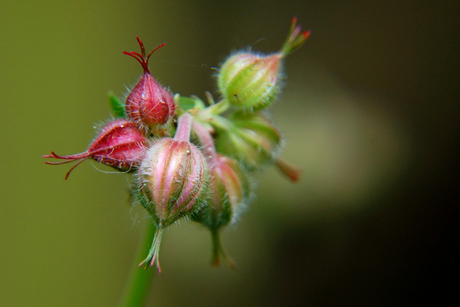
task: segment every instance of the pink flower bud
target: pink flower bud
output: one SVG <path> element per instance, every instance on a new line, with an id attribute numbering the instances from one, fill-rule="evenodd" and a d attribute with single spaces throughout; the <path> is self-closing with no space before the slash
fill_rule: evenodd
<path id="1" fill-rule="evenodd" d="M 53 158 L 67 160 L 59 162 L 45 162 L 46 164 L 55 165 L 68 163 L 79 160 L 66 174 L 65 179 L 67 179 L 73 169 L 85 160 L 89 158 L 117 169 L 121 171 L 130 171 L 138 167 L 144 155 L 148 145 L 148 141 L 141 131 L 140 131 L 135 123 L 126 119 L 117 119 L 104 126 L 97 137 L 92 143 L 86 151 L 79 154 L 64 156 L 57 155 L 53 152 L 49 155 L 44 155 L 43 158 Z"/>
<path id="2" fill-rule="evenodd" d="M 193 212 L 197 209 L 196 205 L 202 203 L 203 197 L 206 191 L 208 175 L 207 166 L 201 152 L 191 143 L 187 141 L 179 141 L 169 138 L 164 138 L 154 143 L 147 153 L 139 169 L 138 182 L 138 193 L 142 199 L 141 203 L 151 214 L 159 227 L 165 227 L 171 224 L 179 218 Z"/>
<path id="3" fill-rule="evenodd" d="M 158 256 L 162 233 L 164 229 L 180 218 L 189 216 L 204 205 L 207 199 L 208 169 L 204 156 L 196 146 L 189 142 L 192 117 L 188 114 L 184 114 L 179 119 L 178 127 L 174 139 L 166 137 L 154 143 L 148 151 L 139 168 L 137 182 L 136 196 L 142 206 L 150 213 L 157 228 L 150 252 L 147 257 L 140 265 L 146 267 L 155 263 L 160 272 Z"/>
<path id="4" fill-rule="evenodd" d="M 158 49 L 164 46 L 164 43 L 158 46 L 146 56 L 143 42 L 137 37 L 141 50 L 141 54 L 132 51 L 123 53 L 133 57 L 142 65 L 144 72 L 140 79 L 128 96 L 126 100 L 126 114 L 143 129 L 150 127 L 155 132 L 160 132 L 164 130 L 165 126 L 175 114 L 176 109 L 175 102 L 171 93 L 163 87 L 159 85 L 150 73 L 148 66 L 148 62 L 151 55 Z"/>

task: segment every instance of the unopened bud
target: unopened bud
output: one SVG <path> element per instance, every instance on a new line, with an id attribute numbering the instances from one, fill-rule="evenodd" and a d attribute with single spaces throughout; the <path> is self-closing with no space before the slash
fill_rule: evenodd
<path id="1" fill-rule="evenodd" d="M 296 25 L 297 19 L 293 18 L 288 38 L 282 48 L 280 52 L 265 56 L 250 52 L 241 52 L 234 55 L 225 61 L 220 70 L 218 77 L 218 83 L 219 89 L 225 99 L 232 105 L 236 107 L 247 108 L 251 110 L 260 110 L 271 104 L 274 99 L 280 90 L 280 77 L 281 60 L 290 53 L 302 45 L 309 35 L 308 31 L 301 32 L 301 27 Z"/>
<path id="2" fill-rule="evenodd" d="M 236 267 L 233 261 L 227 254 L 222 247 L 220 239 L 220 232 L 221 228 L 235 222 L 238 216 L 249 198 L 250 190 L 248 178 L 237 162 L 233 159 L 217 154 L 210 163 L 210 197 L 207 206 L 192 216 L 194 220 L 207 227 L 211 230 L 213 242 L 213 265 L 219 266 L 221 257 L 232 267 Z"/>
<path id="3" fill-rule="evenodd" d="M 150 73 L 148 66 L 149 59 L 153 52 L 165 45 L 164 43 L 157 47 L 146 56 L 143 42 L 137 37 L 138 42 L 141 48 L 141 54 L 134 52 L 122 52 L 125 54 L 133 57 L 142 65 L 144 72 L 140 79 L 128 96 L 126 100 L 126 112 L 127 116 L 137 123 L 143 129 L 149 126 L 154 132 L 160 132 L 164 130 L 167 123 L 174 117 L 176 109 L 175 102 L 171 93 L 163 87 L 159 85 Z"/>
<path id="4" fill-rule="evenodd" d="M 261 109 L 269 105 L 279 91 L 279 85 L 278 80 L 279 76 L 278 72 L 281 58 L 280 54 L 275 54 L 268 56 L 263 56 L 252 53 L 239 53 L 229 58 L 223 65 L 218 76 L 218 86 L 225 99 L 233 106 L 244 108 Z"/>
<path id="5" fill-rule="evenodd" d="M 139 194 L 143 200 L 142 204 L 151 214 L 156 222 L 161 227 L 165 227 L 171 224 L 179 218 L 187 214 L 196 210 L 196 202 L 201 203 L 207 184 L 207 166 L 201 153 L 192 143 L 185 141 L 179 141 L 169 138 L 163 138 L 153 144 L 151 148 L 147 151 L 146 156 L 141 165 L 139 171 L 138 184 Z"/>
<path id="6" fill-rule="evenodd" d="M 159 242 L 163 230 L 180 218 L 190 215 L 203 206 L 207 199 L 208 171 L 206 162 L 202 154 L 195 145 L 189 142 L 191 119 L 190 114 L 185 114 L 180 117 L 177 131 L 174 139 L 166 137 L 154 143 L 147 152 L 138 172 L 136 196 L 140 203 L 151 215 L 158 230 L 148 256 L 140 265 L 146 267 L 155 263 L 160 272 L 158 257 L 159 247 Z"/>
<path id="7" fill-rule="evenodd" d="M 206 226 L 212 229 L 216 229 L 228 225 L 236 220 L 242 208 L 249 198 L 249 182 L 247 176 L 241 168 L 236 160 L 217 154 L 210 168 L 210 198 L 207 207 L 200 211 L 197 220 Z"/>
<path id="8" fill-rule="evenodd" d="M 55 165 L 68 163 L 79 160 L 66 174 L 65 179 L 67 179 L 73 169 L 86 159 L 92 159 L 96 161 L 115 168 L 121 171 L 132 171 L 138 167 L 147 149 L 148 141 L 141 131 L 140 131 L 135 123 L 126 119 L 117 119 L 104 126 L 97 137 L 92 143 L 86 151 L 75 155 L 61 156 L 51 152 L 51 155 L 44 155 L 43 158 L 53 158 L 65 160 L 58 162 L 45 162 L 46 164 Z"/>

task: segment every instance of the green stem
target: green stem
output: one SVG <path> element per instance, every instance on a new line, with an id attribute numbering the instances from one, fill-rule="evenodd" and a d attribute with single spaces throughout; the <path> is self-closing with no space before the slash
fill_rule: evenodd
<path id="1" fill-rule="evenodd" d="M 227 101 L 228 100 L 223 100 L 221 101 L 208 107 L 208 109 L 211 114 L 220 114 L 224 112 L 231 106 Z"/>
<path id="2" fill-rule="evenodd" d="M 197 117 L 201 119 L 202 120 L 206 121 L 213 118 L 213 117 L 218 115 L 224 112 L 232 106 L 225 100 L 219 101 L 221 102 L 211 104 L 207 107 L 203 109 L 198 112 Z M 212 99 L 211 97 L 207 100 Z"/>
<path id="3" fill-rule="evenodd" d="M 232 258 L 226 253 L 222 246 L 220 238 L 219 230 L 217 229 L 212 229 L 211 232 L 212 239 L 213 245 L 213 254 L 212 265 L 214 266 L 218 266 L 220 265 L 220 261 L 221 257 L 224 261 L 226 261 L 228 265 L 231 269 L 236 269 L 236 265 Z"/>
<path id="4" fill-rule="evenodd" d="M 212 116 L 214 117 L 208 119 L 208 122 L 213 126 L 219 130 L 223 130 L 227 131 L 231 130 L 234 126 L 234 123 L 230 120 L 224 117 L 219 115 Z"/>
<path id="5" fill-rule="evenodd" d="M 138 267 L 139 262 L 143 260 L 146 254 L 148 254 L 153 237 L 157 229 L 152 221 L 149 221 L 146 226 L 143 237 L 137 248 L 135 260 L 133 263 L 128 283 L 126 283 L 120 307 L 144 306 L 150 289 L 151 282 L 153 278 L 154 270 L 145 270 Z"/>
<path id="6" fill-rule="evenodd" d="M 212 255 L 213 253 L 212 265 L 217 266 L 221 265 L 220 264 L 220 241 L 218 231 L 213 229 L 212 231 L 211 229 L 212 243 Z"/>

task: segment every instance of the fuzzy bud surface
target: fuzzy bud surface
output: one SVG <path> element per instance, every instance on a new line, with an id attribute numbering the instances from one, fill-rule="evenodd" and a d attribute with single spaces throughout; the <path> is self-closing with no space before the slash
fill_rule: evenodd
<path id="1" fill-rule="evenodd" d="M 262 56 L 252 53 L 238 53 L 227 60 L 223 65 L 219 73 L 218 82 L 219 89 L 227 101 L 234 106 L 244 108 L 262 109 L 270 104 L 279 91 L 279 73 L 281 54 L 275 54 L 268 56 Z"/>
<path id="2" fill-rule="evenodd" d="M 249 197 L 249 184 L 247 176 L 241 168 L 236 160 L 222 155 L 217 154 L 212 163 L 210 170 L 210 198 L 207 206 L 197 214 L 197 221 L 211 229 L 217 229 L 227 225 L 235 221 L 242 208 Z"/>
<path id="3" fill-rule="evenodd" d="M 301 27 L 297 25 L 297 19 L 293 18 L 290 31 L 287 39 L 279 52 L 266 56 L 251 52 L 241 52 L 234 55 L 227 59 L 222 66 L 218 75 L 218 87 L 224 98 L 234 107 L 245 108 L 254 111 L 260 110 L 270 105 L 280 90 L 280 82 L 281 76 L 280 71 L 282 59 L 302 45 L 311 33 L 308 31 L 301 31 Z"/>
<path id="4" fill-rule="evenodd" d="M 179 218 L 195 211 L 197 207 L 201 204 L 207 187 L 208 172 L 206 163 L 200 151 L 192 143 L 185 141 L 179 141 L 169 138 L 163 138 L 155 143 L 148 151 L 139 169 L 138 184 L 138 191 L 142 205 L 151 213 L 158 226 L 165 227 L 171 224 Z"/>

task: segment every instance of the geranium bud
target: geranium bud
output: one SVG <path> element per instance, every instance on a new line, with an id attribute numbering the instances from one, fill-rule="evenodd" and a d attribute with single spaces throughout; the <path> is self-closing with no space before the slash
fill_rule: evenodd
<path id="1" fill-rule="evenodd" d="M 243 206 L 247 201 L 249 197 L 249 181 L 244 171 L 242 170 L 237 161 L 229 157 L 218 154 L 214 160 L 210 172 L 211 181 L 210 185 L 212 192 L 210 202 L 210 206 L 216 215 L 211 222 L 211 224 L 206 225 L 211 228 L 218 228 L 229 224 L 235 222 Z"/>
<path id="2" fill-rule="evenodd" d="M 217 267 L 220 263 L 220 257 L 224 258 L 231 267 L 235 267 L 234 263 L 224 250 L 220 241 L 220 229 L 236 221 L 238 216 L 249 199 L 250 191 L 249 182 L 245 173 L 241 168 L 236 160 L 217 154 L 210 162 L 210 197 L 207 206 L 193 215 L 193 219 L 211 230 L 213 242 L 213 258 L 212 263 Z"/>
<path id="3" fill-rule="evenodd" d="M 174 117 L 176 109 L 175 102 L 171 93 L 166 89 L 157 83 L 150 73 L 148 66 L 148 62 L 151 55 L 158 49 L 164 46 L 164 43 L 158 46 L 146 56 L 143 43 L 137 36 L 137 40 L 141 49 L 141 53 L 124 51 L 123 53 L 133 57 L 142 65 L 144 72 L 139 81 L 127 97 L 126 102 L 126 114 L 144 130 L 148 127 L 152 129 L 154 133 L 161 133 L 165 129 L 165 125 Z"/>
<path id="4" fill-rule="evenodd" d="M 211 230 L 213 245 L 213 265 L 219 265 L 221 257 L 224 258 L 231 267 L 235 267 L 233 260 L 227 255 L 222 247 L 219 234 L 221 228 L 235 221 L 249 197 L 249 183 L 246 174 L 241 168 L 237 161 L 219 154 L 216 151 L 213 139 L 210 132 L 210 127 L 198 122 L 193 122 L 193 129 L 202 146 L 202 150 L 208 162 L 210 173 L 210 195 L 208 205 L 201 210 L 192 215 L 192 219 L 205 226 Z"/>
<path id="5" fill-rule="evenodd" d="M 157 232 L 149 256 L 139 265 L 146 267 L 155 263 L 160 272 L 158 254 L 162 231 L 181 217 L 188 216 L 203 206 L 207 199 L 208 169 L 205 159 L 196 146 L 189 142 L 190 134 L 190 128 L 192 119 L 189 114 L 183 114 L 179 119 L 178 127 L 174 139 L 166 137 L 155 142 L 147 152 L 145 158 L 142 162 L 138 172 L 136 195 L 142 206 L 150 213 L 157 228 Z"/>
<path id="6" fill-rule="evenodd" d="M 218 76 L 218 85 L 224 99 L 234 106 L 244 108 L 251 108 L 255 110 L 261 109 L 269 105 L 280 89 L 278 80 L 279 78 L 278 71 L 280 66 L 281 54 L 275 54 L 268 56 L 264 56 L 253 53 L 238 53 L 229 58 L 223 65 Z"/>
<path id="7" fill-rule="evenodd" d="M 309 31 L 301 32 L 301 27 L 296 25 L 297 19 L 293 18 L 288 38 L 280 52 L 265 56 L 263 55 L 250 52 L 241 52 L 234 55 L 227 59 L 222 66 L 218 75 L 218 85 L 224 99 L 233 106 L 253 110 L 259 110 L 264 108 L 271 103 L 280 90 L 280 77 L 281 60 L 290 53 L 302 45 L 309 35 Z"/>
<path id="8" fill-rule="evenodd" d="M 265 165 L 273 162 L 280 150 L 282 141 L 281 135 L 279 131 L 267 117 L 260 113 L 233 116 L 224 129 L 221 125 L 216 126 L 219 136 L 216 143 L 217 151 L 234 158 L 239 161 L 250 171 L 262 168 Z"/>
<path id="9" fill-rule="evenodd" d="M 78 160 L 77 164 L 72 167 L 66 174 L 65 179 L 67 179 L 73 169 L 86 159 L 92 159 L 96 161 L 115 168 L 121 171 L 131 171 L 135 169 L 139 166 L 148 146 L 148 140 L 138 128 L 135 123 L 126 119 L 116 119 L 103 127 L 99 134 L 86 151 L 75 155 L 61 156 L 51 152 L 51 155 L 44 155 L 43 158 L 53 158 L 65 160 L 58 162 L 45 162 L 46 164 L 55 165 L 69 163 Z"/>

